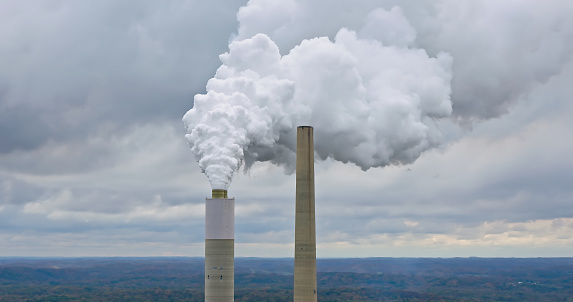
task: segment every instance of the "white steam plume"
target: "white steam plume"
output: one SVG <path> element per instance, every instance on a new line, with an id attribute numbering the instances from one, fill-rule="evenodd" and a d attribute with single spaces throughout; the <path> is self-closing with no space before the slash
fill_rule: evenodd
<path id="1" fill-rule="evenodd" d="M 195 95 L 194 107 L 186 113 L 183 119 L 191 149 L 214 189 L 228 189 L 233 174 L 245 161 L 247 169 L 255 161 L 270 161 L 292 170 L 295 146 L 293 129 L 300 125 L 311 125 L 315 127 L 315 149 L 319 157 L 354 163 L 364 170 L 394 163 L 411 163 L 425 150 L 438 144 L 441 136 L 435 121 L 451 115 L 450 87 L 452 58 L 445 52 L 431 58 L 424 50 L 414 48 L 409 45 L 416 33 L 396 36 L 401 40 L 393 45 L 384 44 L 371 33 L 372 29 L 366 28 L 358 33 L 342 28 L 332 41 L 325 37 L 304 40 L 282 57 L 276 44 L 265 34 L 257 34 L 252 38 L 231 42 L 229 52 L 220 56 L 222 63 L 215 76 L 207 82 L 207 93 Z M 400 32 L 407 33 L 413 30 L 399 10 L 388 15 L 399 20 Z"/>
<path id="2" fill-rule="evenodd" d="M 421 1 L 417 0 L 281 0 L 249 0 L 246 6 L 241 7 L 237 15 L 240 25 L 238 29 L 238 40 L 252 37 L 255 33 L 265 33 L 278 45 L 282 53 L 298 44 L 301 40 L 319 36 L 333 37 L 341 27 L 357 31 L 362 38 L 374 38 L 386 45 L 412 45 L 426 50 L 432 57 L 441 52 L 447 52 L 454 58 L 452 86 L 453 120 L 468 126 L 485 120 L 499 117 L 509 112 L 516 103 L 524 100 L 532 90 L 562 73 L 562 69 L 573 57 L 573 1 L 553 0 L 540 1 L 536 0 L 503 1 L 495 0 L 474 0 L 470 1 L 448 0 Z"/>

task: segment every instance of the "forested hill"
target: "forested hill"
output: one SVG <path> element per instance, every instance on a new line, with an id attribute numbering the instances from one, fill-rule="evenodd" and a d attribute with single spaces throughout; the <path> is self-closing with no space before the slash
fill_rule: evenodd
<path id="1" fill-rule="evenodd" d="M 319 301 L 573 301 L 573 258 L 354 258 L 350 259 L 317 259 Z M 203 301 L 204 258 L 170 258 L 0 258 L 0 301 Z M 235 258 L 235 301 L 292 301 L 293 275 L 293 258 L 270 259 L 266 258 Z"/>

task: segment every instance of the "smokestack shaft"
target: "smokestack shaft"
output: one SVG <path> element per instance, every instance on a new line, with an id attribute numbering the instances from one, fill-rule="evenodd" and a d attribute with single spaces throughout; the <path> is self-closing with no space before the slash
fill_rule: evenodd
<path id="1" fill-rule="evenodd" d="M 223 301 L 227 302 L 234 301 L 234 198 L 228 199 L 226 190 L 213 190 L 212 198 L 206 198 L 205 235 L 205 301 L 213 302 Z"/>
<path id="2" fill-rule="evenodd" d="M 313 128 L 309 126 L 299 126 L 297 130 L 296 176 L 296 206 L 295 229 L 295 251 L 294 284 L 294 301 L 297 302 L 317 301 L 316 257 L 315 213 L 314 172 L 314 155 Z"/>

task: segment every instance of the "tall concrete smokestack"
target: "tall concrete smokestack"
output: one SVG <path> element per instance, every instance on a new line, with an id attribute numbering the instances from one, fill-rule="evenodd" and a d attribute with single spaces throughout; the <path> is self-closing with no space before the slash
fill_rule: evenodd
<path id="1" fill-rule="evenodd" d="M 317 301 L 316 257 L 315 213 L 314 170 L 314 155 L 313 128 L 309 126 L 298 126 L 297 131 L 296 174 L 296 206 L 295 229 L 295 255 L 294 278 L 294 301 L 297 302 Z"/>
<path id="2" fill-rule="evenodd" d="M 205 235 L 205 301 L 211 302 L 226 301 L 224 302 L 234 301 L 234 198 L 227 198 L 227 190 L 212 189 L 212 198 L 206 198 Z"/>

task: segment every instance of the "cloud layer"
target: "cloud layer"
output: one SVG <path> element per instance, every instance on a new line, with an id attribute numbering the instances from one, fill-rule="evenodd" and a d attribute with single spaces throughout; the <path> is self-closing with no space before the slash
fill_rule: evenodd
<path id="1" fill-rule="evenodd" d="M 272 103 L 267 88 L 280 89 L 274 95 L 294 106 L 254 124 L 265 129 L 256 140 L 246 134 L 244 162 L 251 170 L 235 174 L 229 194 L 237 198 L 237 256 L 292 256 L 294 221 L 294 178 L 272 163 L 289 167 L 295 135 L 289 129 L 302 122 L 314 123 L 319 161 L 316 165 L 318 256 L 569 256 L 573 245 L 572 180 L 571 105 L 573 5 L 562 1 L 426 1 L 247 1 L 221 4 L 200 0 L 138 1 L 0 1 L 0 236 L 1 256 L 54 256 L 203 255 L 203 204 L 211 189 L 185 140 L 180 117 L 196 103 L 220 93 L 227 107 L 234 91 L 247 96 L 252 108 Z M 356 136 L 338 125 L 367 126 L 371 132 Z M 360 141 L 375 142 L 371 134 L 380 133 L 383 139 L 366 151 L 359 149 Z M 364 171 L 360 168 L 389 163 L 410 163 Z M 382 107 L 364 106 L 365 101 L 382 102 Z M 232 102 L 247 102 L 236 93 Z M 407 120 L 401 112 L 417 112 Z M 396 121 L 412 121 L 400 128 Z M 341 141 L 353 143 L 340 149 Z"/>

